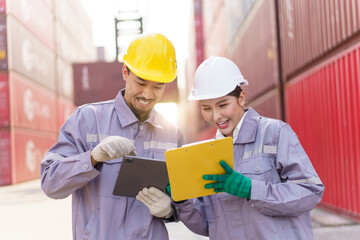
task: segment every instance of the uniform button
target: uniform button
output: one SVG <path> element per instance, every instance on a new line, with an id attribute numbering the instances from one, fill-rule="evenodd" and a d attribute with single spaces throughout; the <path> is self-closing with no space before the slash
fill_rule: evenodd
<path id="1" fill-rule="evenodd" d="M 256 166 L 255 169 L 256 172 L 260 172 L 261 169 L 260 166 Z"/>
<path id="2" fill-rule="evenodd" d="M 83 165 L 83 170 L 87 170 L 88 169 L 88 165 L 86 164 Z"/>

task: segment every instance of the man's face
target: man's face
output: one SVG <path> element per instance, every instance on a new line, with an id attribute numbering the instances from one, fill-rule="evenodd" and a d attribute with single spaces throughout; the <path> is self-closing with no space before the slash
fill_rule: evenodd
<path id="1" fill-rule="evenodd" d="M 123 71 L 123 77 L 126 82 L 126 88 L 124 97 L 125 101 L 130 108 L 136 116 L 140 121 L 145 121 L 150 113 L 155 104 L 159 102 L 159 101 L 162 96 L 165 89 L 165 83 L 160 83 L 152 81 L 145 80 L 138 77 L 132 72 L 127 69 L 124 64 Z"/>

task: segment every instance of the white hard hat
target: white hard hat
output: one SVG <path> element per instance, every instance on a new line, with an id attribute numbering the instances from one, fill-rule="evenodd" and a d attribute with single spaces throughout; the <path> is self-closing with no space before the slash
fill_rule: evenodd
<path id="1" fill-rule="evenodd" d="M 224 57 L 213 56 L 209 58 L 199 65 L 195 73 L 193 86 L 189 95 L 188 100 L 200 100 L 211 99 L 215 98 L 222 97 L 233 91 L 236 87 L 242 85 L 248 85 L 248 81 L 244 78 L 236 64 L 230 60 Z"/>

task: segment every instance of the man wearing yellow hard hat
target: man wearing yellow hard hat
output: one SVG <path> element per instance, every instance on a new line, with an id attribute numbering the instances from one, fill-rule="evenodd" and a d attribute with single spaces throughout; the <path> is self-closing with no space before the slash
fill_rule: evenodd
<path id="1" fill-rule="evenodd" d="M 163 222 L 175 219 L 173 208 L 169 196 L 154 187 L 142 190 L 140 199 L 112 195 L 114 187 L 123 156 L 130 155 L 164 160 L 164 153 L 166 149 L 180 147 L 183 143 L 183 135 L 178 127 L 168 122 L 152 108 L 159 101 L 165 89 L 165 84 L 173 81 L 177 75 L 175 52 L 173 45 L 166 37 L 160 34 L 149 34 L 140 36 L 131 42 L 124 57 L 123 77 L 126 82 L 125 89 L 120 90 L 115 99 L 108 101 L 84 105 L 77 108 L 60 130 L 58 141 L 47 153 L 41 164 L 41 182 L 43 191 L 50 197 L 56 199 L 65 198 L 72 194 L 72 215 L 73 239 L 168 239 L 168 234 Z M 157 202 L 147 203 L 142 199 L 155 197 Z"/>

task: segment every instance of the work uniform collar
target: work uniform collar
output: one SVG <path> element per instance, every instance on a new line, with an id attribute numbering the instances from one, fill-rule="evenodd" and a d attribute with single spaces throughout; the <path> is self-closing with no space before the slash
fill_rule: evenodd
<path id="1" fill-rule="evenodd" d="M 253 109 L 249 107 L 250 108 L 245 109 L 246 113 L 246 114 L 243 118 L 244 120 L 241 127 L 237 138 L 234 143 L 243 144 L 249 143 L 255 141 L 257 128 L 260 120 L 260 115 Z"/>
<path id="2" fill-rule="evenodd" d="M 116 97 L 114 101 L 115 110 L 117 114 L 119 120 L 122 127 L 125 127 L 134 123 L 139 122 L 140 122 L 138 118 L 135 115 L 129 107 L 125 101 L 124 97 L 125 89 L 121 89 L 123 90 L 120 90 Z M 163 128 L 163 127 L 154 109 L 152 109 L 147 120 L 143 121 L 149 123 L 155 127 L 159 128 Z"/>

